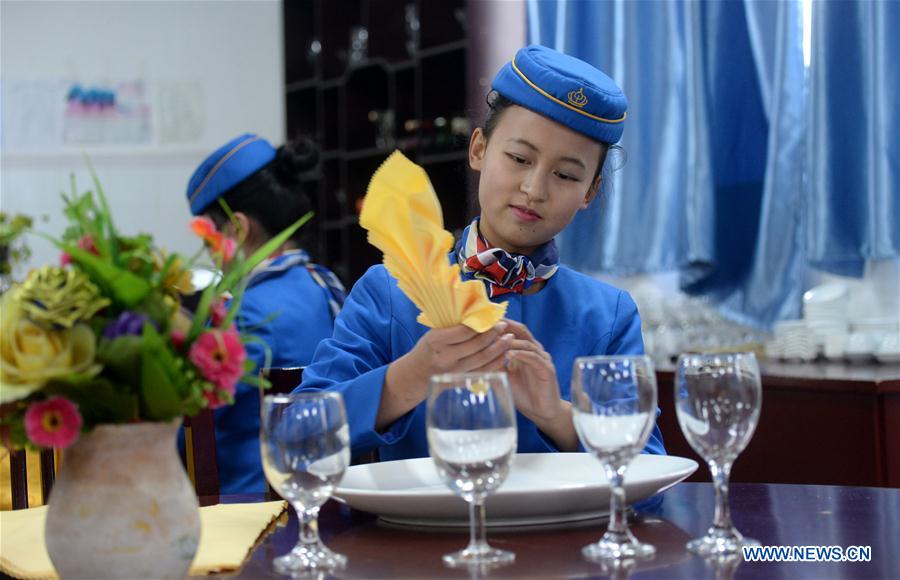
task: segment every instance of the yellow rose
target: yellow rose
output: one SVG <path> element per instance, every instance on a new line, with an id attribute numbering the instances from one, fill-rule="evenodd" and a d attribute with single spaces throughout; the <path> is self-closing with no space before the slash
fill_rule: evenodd
<path id="1" fill-rule="evenodd" d="M 95 362 L 96 337 L 90 327 L 82 323 L 76 324 L 70 329 L 49 330 L 27 319 L 17 299 L 18 289 L 13 289 L 4 294 L 0 316 L 0 403 L 18 400 L 41 388 L 47 381 L 74 373 L 95 374 L 101 370 L 101 366 Z"/>

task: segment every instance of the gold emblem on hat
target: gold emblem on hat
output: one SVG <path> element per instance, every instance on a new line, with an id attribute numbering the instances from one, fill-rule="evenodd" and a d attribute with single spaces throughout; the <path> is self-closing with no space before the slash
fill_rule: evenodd
<path id="1" fill-rule="evenodd" d="M 588 104 L 588 100 L 581 87 L 576 91 L 572 91 L 567 94 L 567 99 L 570 104 L 575 106 L 579 108 L 582 108 Z"/>

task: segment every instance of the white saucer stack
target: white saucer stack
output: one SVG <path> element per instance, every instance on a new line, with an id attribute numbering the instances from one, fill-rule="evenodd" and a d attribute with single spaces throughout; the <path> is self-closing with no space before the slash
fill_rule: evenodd
<path id="1" fill-rule="evenodd" d="M 835 360 L 844 358 L 849 336 L 850 327 L 848 314 L 849 300 L 849 291 L 846 285 L 839 283 L 829 283 L 812 288 L 804 293 L 804 321 L 813 341 L 816 353 L 822 353 L 826 358 Z"/>
<path id="2" fill-rule="evenodd" d="M 805 320 L 789 320 L 776 323 L 774 327 L 774 340 L 769 343 L 766 348 L 767 356 L 775 358 L 790 359 L 806 361 L 813 361 L 817 355 L 817 347 L 814 337 L 808 328 Z"/>
<path id="3" fill-rule="evenodd" d="M 887 334 L 882 340 L 876 353 L 876 356 L 880 362 L 887 363 L 900 363 L 900 324 L 897 324 L 892 331 Z"/>
<path id="4" fill-rule="evenodd" d="M 886 317 L 874 317 L 854 320 L 852 324 L 852 333 L 849 338 L 845 355 L 852 360 L 871 360 L 874 356 L 880 361 L 885 363 L 900 362 L 900 321 L 894 318 Z"/>

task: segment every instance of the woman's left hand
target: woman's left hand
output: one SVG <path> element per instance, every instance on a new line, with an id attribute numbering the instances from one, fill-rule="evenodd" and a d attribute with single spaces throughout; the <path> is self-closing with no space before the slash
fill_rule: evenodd
<path id="1" fill-rule="evenodd" d="M 512 343 L 506 353 L 507 361 L 506 369 L 516 408 L 536 425 L 540 431 L 552 440 L 560 451 L 574 451 L 578 449 L 578 440 L 573 423 L 570 403 L 561 398 L 555 367 L 551 356 L 535 338 L 524 324 L 507 319 L 509 333 L 512 337 Z"/>
<path id="2" fill-rule="evenodd" d="M 535 338 L 524 324 L 507 319 L 509 334 L 513 334 L 511 346 L 506 354 L 507 358 L 506 370 L 516 407 L 524 415 L 543 429 L 543 425 L 556 422 L 562 414 L 568 421 L 569 415 L 568 405 L 561 398 L 555 367 L 551 356 Z"/>

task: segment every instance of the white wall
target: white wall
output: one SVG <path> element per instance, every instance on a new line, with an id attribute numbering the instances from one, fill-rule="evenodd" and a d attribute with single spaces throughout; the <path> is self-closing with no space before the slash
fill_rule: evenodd
<path id="1" fill-rule="evenodd" d="M 2 0 L 0 7 L 0 83 L 27 81 L 54 81 L 109 82 L 139 80 L 146 82 L 154 117 L 154 139 L 149 144 L 96 147 L 3 148 L 0 206 L 4 212 L 24 212 L 34 216 L 48 215 L 50 221 L 37 223 L 39 229 L 58 235 L 63 227 L 59 191 L 68 189 L 70 172 L 75 172 L 81 190 L 90 185 L 82 155 L 88 153 L 99 175 L 122 233 L 148 232 L 154 235 L 159 246 L 191 254 L 199 246 L 187 228 L 190 216 L 185 198 L 186 184 L 195 167 L 210 151 L 243 132 L 257 132 L 278 144 L 284 139 L 282 8 L 280 0 L 208 1 L 24 1 Z M 190 140 L 176 145 L 159 139 L 159 88 L 170 83 L 192 83 L 201 89 L 203 113 L 198 119 L 203 131 Z M 56 262 L 58 252 L 32 235 L 33 264 Z M 16 112 L 5 109 L 5 116 Z"/>

